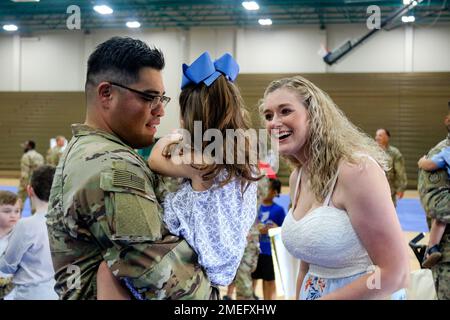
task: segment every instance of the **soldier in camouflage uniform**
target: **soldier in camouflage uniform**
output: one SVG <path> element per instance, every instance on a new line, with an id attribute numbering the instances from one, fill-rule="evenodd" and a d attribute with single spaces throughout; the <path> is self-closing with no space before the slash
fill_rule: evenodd
<path id="1" fill-rule="evenodd" d="M 56 167 L 62 155 L 65 142 L 65 138 L 62 136 L 57 136 L 56 139 L 56 146 L 55 146 L 47 151 L 46 159 L 46 163 L 49 165 Z"/>
<path id="2" fill-rule="evenodd" d="M 391 192 L 391 196 L 395 206 L 397 203 L 397 199 L 401 199 L 404 195 L 404 192 L 407 186 L 407 178 L 405 166 L 403 157 L 399 150 L 395 147 L 389 144 L 390 133 L 387 129 L 381 128 L 376 131 L 375 139 L 381 148 L 387 153 L 389 161 L 388 165 L 390 170 L 387 173 L 387 178 L 390 186 Z"/>
<path id="3" fill-rule="evenodd" d="M 260 249 L 259 248 L 259 233 L 256 222 L 251 228 L 247 237 L 247 245 L 244 252 L 241 262 L 238 268 L 234 282 L 236 289 L 236 300 L 254 300 L 255 296 L 253 291 L 251 274 L 255 271 L 257 264 Z"/>
<path id="4" fill-rule="evenodd" d="M 418 189 L 421 202 L 429 218 L 434 218 L 447 224 L 445 231 L 440 243 L 442 258 L 432 269 L 433 276 L 438 299 L 443 300 L 450 300 L 450 209 L 450 181 L 447 173 L 445 169 L 441 169 L 432 172 L 428 172 L 423 170 L 419 170 L 418 183 Z M 428 158 L 438 153 L 444 148 L 450 146 L 450 102 L 449 104 L 449 112 L 445 119 L 445 123 L 449 133 L 446 139 L 442 141 L 430 150 L 427 156 Z"/>
<path id="5" fill-rule="evenodd" d="M 28 196 L 26 190 L 26 188 L 30 181 L 32 174 L 36 168 L 44 164 L 44 159 L 42 155 L 35 150 L 36 145 L 34 141 L 30 140 L 21 145 L 24 149 L 24 153 L 21 159 L 21 174 L 18 191 L 18 195 L 23 207 Z M 32 207 L 32 213 L 34 213 L 35 209 L 31 203 Z"/>
<path id="6" fill-rule="evenodd" d="M 115 37 L 98 46 L 89 58 L 86 88 L 87 102 L 87 114 L 85 124 L 72 125 L 73 135 L 57 167 L 50 197 L 48 219 L 49 236 L 55 270 L 56 290 L 61 299 L 97 299 L 96 275 L 100 264 L 103 260 L 132 297 L 147 299 L 218 299 L 218 290 L 212 287 L 198 261 L 198 257 L 184 239 L 169 234 L 162 220 L 162 207 L 160 203 L 165 189 L 160 177 L 152 172 L 145 161 L 134 150 L 150 145 L 167 102 L 165 97 L 161 71 L 164 66 L 164 58 L 159 50 L 150 48 L 140 40 Z"/>
<path id="7" fill-rule="evenodd" d="M 251 275 L 255 270 L 257 266 L 260 251 L 259 244 L 259 238 L 258 221 L 255 221 L 255 223 L 252 227 L 247 238 L 248 243 L 246 248 L 235 278 L 236 294 L 236 300 L 255 300 L 255 295 L 253 289 L 253 281 Z M 257 210 L 258 210 L 262 200 L 267 194 L 269 186 L 269 179 L 265 177 L 258 181 L 258 195 Z"/>

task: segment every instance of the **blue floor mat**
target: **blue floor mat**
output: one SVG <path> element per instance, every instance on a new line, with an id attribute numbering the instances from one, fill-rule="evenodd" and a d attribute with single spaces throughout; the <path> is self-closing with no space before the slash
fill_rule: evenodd
<path id="1" fill-rule="evenodd" d="M 419 200 L 420 199 L 402 199 L 397 202 L 397 214 L 401 224 L 403 231 L 424 232 L 430 232 L 426 221 L 426 215 L 424 210 Z"/>
<path id="2" fill-rule="evenodd" d="M 31 212 L 30 201 L 28 197 L 25 202 L 25 204 L 24 208 L 22 212 L 22 217 L 27 217 L 31 216 Z M 12 192 L 17 193 L 19 187 L 5 186 L 0 185 L 0 190 L 4 190 Z"/>
<path id="3" fill-rule="evenodd" d="M 397 208 L 397 214 L 403 231 L 414 232 L 428 232 L 429 230 L 426 222 L 426 218 L 425 213 L 420 203 L 419 199 L 402 199 L 398 201 Z M 289 207 L 290 201 L 290 197 L 282 193 L 280 196 L 274 199 L 274 202 L 283 207 L 287 213 Z"/>

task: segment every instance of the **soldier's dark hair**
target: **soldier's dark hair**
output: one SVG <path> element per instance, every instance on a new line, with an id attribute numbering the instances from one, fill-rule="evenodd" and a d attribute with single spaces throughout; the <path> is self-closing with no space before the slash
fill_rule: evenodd
<path id="1" fill-rule="evenodd" d="M 132 84 L 139 81 L 139 71 L 146 66 L 158 70 L 163 70 L 165 63 L 163 53 L 157 47 L 150 47 L 142 41 L 128 37 L 114 37 L 97 46 L 95 50 L 90 56 L 88 60 L 86 81 L 85 88 L 98 85 L 101 81 L 111 81 L 126 85 Z"/>
<path id="2" fill-rule="evenodd" d="M 4 190 L 0 190 L 0 206 L 5 205 L 15 205 L 18 199 L 18 198 L 17 194 L 13 193 L 14 192 Z"/>
<path id="3" fill-rule="evenodd" d="M 28 145 L 31 149 L 35 149 L 36 145 L 36 144 L 33 140 L 29 140 L 28 143 Z"/>
<path id="4" fill-rule="evenodd" d="M 388 137 L 391 137 L 391 135 L 388 129 L 384 128 L 380 128 L 377 130 L 384 130 L 386 133 Z"/>
<path id="5" fill-rule="evenodd" d="M 34 191 L 34 192 L 39 199 L 43 201 L 48 201 L 55 171 L 55 167 L 47 165 L 42 165 L 35 170 L 32 175 L 30 184 Z"/>
<path id="6" fill-rule="evenodd" d="M 281 193 L 281 181 L 278 179 L 270 179 L 269 182 L 269 188 L 275 191 L 279 194 Z"/>

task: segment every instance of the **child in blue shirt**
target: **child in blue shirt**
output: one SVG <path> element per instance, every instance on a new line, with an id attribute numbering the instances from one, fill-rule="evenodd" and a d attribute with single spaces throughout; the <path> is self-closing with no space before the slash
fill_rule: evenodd
<path id="1" fill-rule="evenodd" d="M 427 250 L 426 251 L 424 259 L 422 263 L 422 267 L 426 268 L 430 268 L 436 264 L 442 257 L 440 250 L 439 244 L 445 231 L 446 223 L 440 221 L 436 219 L 433 219 L 430 231 L 430 237 Z M 450 146 L 441 150 L 440 152 L 429 159 L 424 156 L 418 161 L 418 167 L 426 171 L 433 171 L 438 169 L 442 169 L 446 168 L 448 174 L 450 179 Z"/>
<path id="2" fill-rule="evenodd" d="M 259 254 L 257 267 L 251 276 L 254 280 L 254 287 L 256 286 L 256 282 L 259 278 L 263 280 L 263 292 L 265 300 L 275 300 L 275 276 L 271 248 L 270 238 L 267 231 L 272 228 L 280 227 L 285 219 L 286 213 L 282 207 L 273 202 L 273 199 L 281 193 L 281 182 L 277 179 L 270 179 L 268 191 L 266 196 L 262 198 L 262 203 L 259 209 L 258 217 L 260 236 L 260 254 Z"/>

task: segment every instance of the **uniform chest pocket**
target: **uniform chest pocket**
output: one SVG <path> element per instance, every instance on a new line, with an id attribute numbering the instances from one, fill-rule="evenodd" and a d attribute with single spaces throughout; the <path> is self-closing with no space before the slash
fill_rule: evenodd
<path id="1" fill-rule="evenodd" d="M 146 181 L 130 174 L 130 180 L 134 182 L 126 184 L 122 181 L 117 179 L 117 171 L 110 173 L 102 173 L 101 183 L 101 187 L 105 192 L 105 205 L 106 213 L 111 222 L 111 236 L 113 240 L 121 240 L 131 242 L 153 241 L 161 239 L 162 235 L 162 219 L 160 211 L 160 207 L 156 200 L 154 193 Z M 124 172 L 119 172 L 122 178 L 124 176 Z M 140 182 L 137 185 L 136 181 Z"/>

